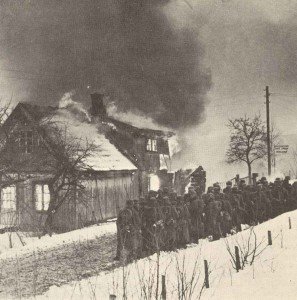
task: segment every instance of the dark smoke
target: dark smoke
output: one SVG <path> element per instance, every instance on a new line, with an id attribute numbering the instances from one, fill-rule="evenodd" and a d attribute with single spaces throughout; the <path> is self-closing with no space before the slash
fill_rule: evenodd
<path id="1" fill-rule="evenodd" d="M 50 0 L 35 0 L 32 1 L 6 1 L 1 6 L 2 34 L 3 38 L 2 49 L 7 67 L 13 75 L 28 83 L 26 87 L 29 92 L 28 101 L 38 101 L 44 104 L 52 104 L 58 101 L 65 92 L 75 90 L 77 99 L 82 102 L 89 101 L 89 94 L 91 90 L 101 91 L 109 95 L 111 100 L 116 102 L 120 110 L 140 111 L 153 118 L 161 124 L 177 128 L 188 126 L 198 123 L 202 116 L 204 109 L 205 96 L 211 85 L 210 75 L 201 64 L 204 54 L 203 47 L 199 41 L 197 31 L 190 28 L 182 29 L 173 26 L 164 13 L 168 0 L 110 0 L 106 1 L 84 0 Z"/>

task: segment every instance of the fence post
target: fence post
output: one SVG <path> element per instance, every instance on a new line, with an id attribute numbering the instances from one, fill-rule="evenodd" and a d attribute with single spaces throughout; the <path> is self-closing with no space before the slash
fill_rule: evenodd
<path id="1" fill-rule="evenodd" d="M 235 246 L 235 252 L 236 266 L 236 270 L 238 273 L 241 267 L 239 252 L 239 250 L 238 246 Z"/>
<path id="2" fill-rule="evenodd" d="M 272 240 L 271 231 L 268 231 L 268 245 L 272 245 Z"/>
<path id="3" fill-rule="evenodd" d="M 165 275 L 162 275 L 162 287 L 161 298 L 162 300 L 166 300 L 166 286 Z"/>
<path id="4" fill-rule="evenodd" d="M 115 300 L 116 299 L 116 295 L 112 294 L 110 294 L 109 299 L 110 300 Z"/>
<path id="5" fill-rule="evenodd" d="M 208 265 L 207 260 L 204 260 L 205 277 L 205 287 L 208 288 L 209 288 L 209 276 Z"/>
<path id="6" fill-rule="evenodd" d="M 291 229 L 292 228 L 291 223 L 291 218 L 289 216 L 289 229 Z"/>

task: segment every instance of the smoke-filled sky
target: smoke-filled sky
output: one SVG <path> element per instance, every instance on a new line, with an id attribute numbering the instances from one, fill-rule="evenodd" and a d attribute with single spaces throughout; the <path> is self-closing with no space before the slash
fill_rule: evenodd
<path id="1" fill-rule="evenodd" d="M 25 99 L 47 103 L 57 101 L 66 91 L 75 90 L 78 100 L 83 101 L 89 100 L 87 96 L 91 90 L 98 90 L 106 93 L 118 106 L 122 110 L 138 110 L 150 115 L 160 123 L 173 127 L 178 127 L 198 123 L 204 108 L 205 96 L 211 85 L 211 77 L 209 71 L 203 65 L 204 49 L 199 40 L 199 30 L 194 30 L 191 26 L 175 28 L 175 24 L 166 13 L 169 0 L 103 0 L 97 1 L 93 0 L 45 1 L 4 1 L 2 13 L 4 20 L 2 51 L 5 57 L 2 68 L 16 70 L 20 70 L 20 74 L 12 71 L 8 75 L 27 78 Z"/>
<path id="2" fill-rule="evenodd" d="M 135 0 L 27 0 L 19 1 L 1 0 L 0 5 L 0 94 L 4 100 L 12 98 L 14 103 L 21 100 L 52 104 L 56 104 L 65 92 L 75 90 L 76 100 L 87 103 L 90 91 L 102 91 L 123 110 L 132 110 L 153 118 L 160 124 L 177 128 L 192 127 L 185 131 L 184 136 L 190 146 L 185 154 L 187 160 L 196 163 L 210 161 L 222 162 L 227 141 L 227 131 L 225 127 L 228 118 L 259 113 L 265 116 L 264 93 L 265 86 L 269 85 L 271 93 L 271 119 L 283 134 L 296 133 L 297 123 L 297 0 Z"/>

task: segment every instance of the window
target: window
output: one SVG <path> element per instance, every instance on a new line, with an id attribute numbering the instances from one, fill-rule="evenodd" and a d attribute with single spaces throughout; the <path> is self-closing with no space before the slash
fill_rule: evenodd
<path id="1" fill-rule="evenodd" d="M 3 188 L 1 192 L 1 210 L 3 209 L 7 211 L 16 211 L 16 187 L 14 186 L 9 186 L 4 188 Z"/>
<path id="2" fill-rule="evenodd" d="M 49 206 L 50 200 L 50 194 L 49 190 L 48 185 L 44 184 L 36 184 L 35 187 L 35 207 L 37 211 L 47 211 Z"/>
<path id="3" fill-rule="evenodd" d="M 149 174 L 148 179 L 148 191 L 152 190 L 154 191 L 158 191 L 160 187 L 160 180 L 158 176 L 154 174 Z"/>
<path id="4" fill-rule="evenodd" d="M 146 146 L 147 151 L 150 151 L 157 152 L 157 140 L 155 139 L 148 139 L 147 142 L 147 148 Z"/>
<path id="5" fill-rule="evenodd" d="M 26 153 L 32 153 L 33 145 L 33 132 L 31 131 L 21 131 L 20 134 L 19 144 L 21 152 Z"/>

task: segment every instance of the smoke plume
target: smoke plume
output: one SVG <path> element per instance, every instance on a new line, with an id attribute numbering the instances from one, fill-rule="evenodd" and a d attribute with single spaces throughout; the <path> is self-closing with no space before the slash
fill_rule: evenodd
<path id="1" fill-rule="evenodd" d="M 179 27 L 167 16 L 166 10 L 171 1 L 161 0 L 112 0 L 106 1 L 84 0 L 47 1 L 43 0 L 34 0 L 30 1 L 6 1 L 1 6 L 2 38 L 2 49 L 5 57 L 4 66 L 9 74 L 17 77 L 26 83 L 26 101 L 37 101 L 47 104 L 57 102 L 66 91 L 76 90 L 76 100 L 83 102 L 89 101 L 89 93 L 96 90 L 109 95 L 111 101 L 115 101 L 120 111 L 139 111 L 163 125 L 178 128 L 199 123 L 203 114 L 206 94 L 211 87 L 211 79 L 208 71 L 203 65 L 204 50 L 199 40 L 199 30 L 190 26 Z"/>

